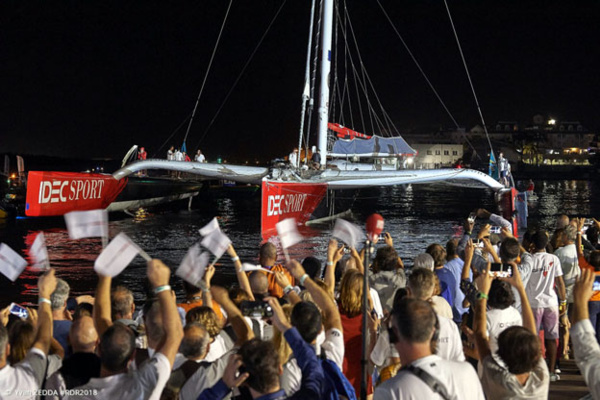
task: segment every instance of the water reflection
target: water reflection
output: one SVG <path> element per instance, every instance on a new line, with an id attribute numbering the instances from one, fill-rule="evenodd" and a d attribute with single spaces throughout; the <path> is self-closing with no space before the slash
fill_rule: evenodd
<path id="1" fill-rule="evenodd" d="M 466 217 L 472 209 L 482 206 L 491 210 L 496 209 L 491 191 L 433 185 L 410 185 L 386 188 L 362 190 L 353 208 L 353 219 L 362 227 L 367 216 L 377 211 L 384 216 L 387 230 L 392 234 L 396 248 L 408 264 L 432 242 L 444 243 L 455 234 L 460 221 Z M 111 215 L 109 227 L 111 237 L 123 231 L 153 257 L 160 258 L 175 270 L 190 246 L 200 239 L 198 230 L 216 216 L 223 230 L 232 240 L 241 259 L 245 262 L 257 263 L 258 248 L 261 242 L 260 232 L 260 197 L 256 196 L 249 198 L 195 199 L 193 211 L 139 212 L 133 218 Z M 93 294 L 97 279 L 93 270 L 94 261 L 101 250 L 100 239 L 70 240 L 61 217 L 42 219 L 25 219 L 9 222 L 0 227 L 0 240 L 23 254 L 41 229 L 45 233 L 51 264 L 58 269 L 58 274 L 71 284 L 73 294 Z M 579 181 L 537 181 L 535 190 L 538 200 L 530 203 L 530 226 L 553 227 L 556 217 L 563 213 L 573 216 L 600 216 L 599 190 L 597 182 Z M 0 276 L 0 305 L 15 299 L 35 302 L 36 291 L 35 286 L 39 273 L 28 269 L 15 284 Z M 299 259 L 315 254 L 323 261 L 332 227 L 328 225 L 319 229 L 303 228 L 304 241 L 290 249 L 290 256 Z M 132 263 L 116 280 L 130 287 L 136 295 L 136 301 L 142 301 L 145 275 L 145 264 L 141 257 L 137 257 Z M 218 264 L 219 272 L 214 282 L 224 284 L 235 280 L 235 275 L 230 260 L 226 255 Z M 183 294 L 179 285 L 175 285 L 179 296 Z"/>

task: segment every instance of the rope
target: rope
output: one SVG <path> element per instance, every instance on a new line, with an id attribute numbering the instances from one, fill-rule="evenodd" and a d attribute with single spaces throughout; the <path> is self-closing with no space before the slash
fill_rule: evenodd
<path id="1" fill-rule="evenodd" d="M 192 114 L 187 128 L 183 143 L 185 143 L 189 134 L 193 121 L 195 115 L 207 80 L 208 75 L 210 71 L 217 49 L 219 45 L 222 34 L 232 5 L 233 0 L 230 0 L 229 5 L 227 9 L 226 14 L 220 29 L 217 40 L 210 59 L 209 64 L 202 83 Z"/>
<path id="2" fill-rule="evenodd" d="M 379 0 L 376 0 L 379 6 L 394 31 L 402 43 L 405 49 L 421 73 L 423 77 L 434 94 L 454 124 L 457 129 L 460 128 L 458 123 L 427 76 L 416 58 L 401 35 L 385 9 L 384 9 Z M 465 134 L 463 134 L 464 139 L 478 157 L 479 157 L 474 147 Z"/>
<path id="3" fill-rule="evenodd" d="M 279 8 L 265 31 L 261 37 L 257 45 L 253 51 L 236 79 L 228 92 L 219 108 L 200 138 L 196 147 L 198 147 L 212 126 L 237 85 L 242 77 L 265 38 L 287 1 L 288 0 L 283 0 Z"/>
<path id="4" fill-rule="evenodd" d="M 481 119 L 488 143 L 489 144 L 491 153 L 493 154 L 493 149 L 492 145 L 483 115 L 481 109 L 474 87 L 469 71 L 462 49 L 449 8 L 447 1 L 448 0 L 444 0 L 444 2 L 457 44 L 461 57 L 475 101 L 477 108 L 479 114 Z"/>

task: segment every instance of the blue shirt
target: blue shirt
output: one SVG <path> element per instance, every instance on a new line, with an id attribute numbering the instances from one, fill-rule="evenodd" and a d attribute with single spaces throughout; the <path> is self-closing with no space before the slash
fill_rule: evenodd
<path id="1" fill-rule="evenodd" d="M 295 327 L 292 327 L 285 332 L 284 336 L 288 342 L 293 352 L 299 366 L 302 372 L 302 380 L 300 390 L 295 393 L 290 397 L 286 397 L 284 390 L 280 390 L 274 393 L 267 394 L 257 398 L 256 400 L 274 400 L 297 399 L 320 399 L 325 392 L 326 388 L 324 372 L 322 368 L 320 360 L 316 356 L 314 348 L 303 340 Z M 197 399 L 200 400 L 206 400 L 223 399 L 226 395 L 230 393 L 230 390 L 221 378 L 213 387 L 204 390 Z"/>

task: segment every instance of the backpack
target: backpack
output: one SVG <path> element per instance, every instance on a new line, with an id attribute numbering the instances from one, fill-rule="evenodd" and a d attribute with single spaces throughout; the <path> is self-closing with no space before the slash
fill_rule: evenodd
<path id="1" fill-rule="evenodd" d="M 358 400 L 353 386 L 342 372 L 336 363 L 326 358 L 324 351 L 321 351 L 321 365 L 323 369 L 327 388 L 325 392 L 324 399 L 335 400 Z"/>

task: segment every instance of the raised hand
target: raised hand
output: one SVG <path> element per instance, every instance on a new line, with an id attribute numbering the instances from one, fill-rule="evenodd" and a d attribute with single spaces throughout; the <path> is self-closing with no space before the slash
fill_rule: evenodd
<path id="1" fill-rule="evenodd" d="M 171 272 L 169 268 L 160 260 L 156 259 L 153 259 L 147 262 L 147 276 L 151 284 L 155 288 L 168 285 L 169 283 Z"/>
<path id="2" fill-rule="evenodd" d="M 239 367 L 243 364 L 242 357 L 238 354 L 232 354 L 222 376 L 223 381 L 230 389 L 234 387 L 239 387 L 249 376 L 249 372 L 243 372 L 238 375 L 238 371 Z"/>
<path id="3" fill-rule="evenodd" d="M 384 235 L 384 240 L 385 244 L 391 247 L 393 247 L 393 240 L 391 235 L 389 232 L 385 232 Z"/>
<path id="4" fill-rule="evenodd" d="M 275 272 L 274 271 L 274 275 L 276 283 L 282 288 L 286 288 L 287 286 L 291 285 L 290 281 L 287 278 L 283 272 L 279 271 Z"/>

